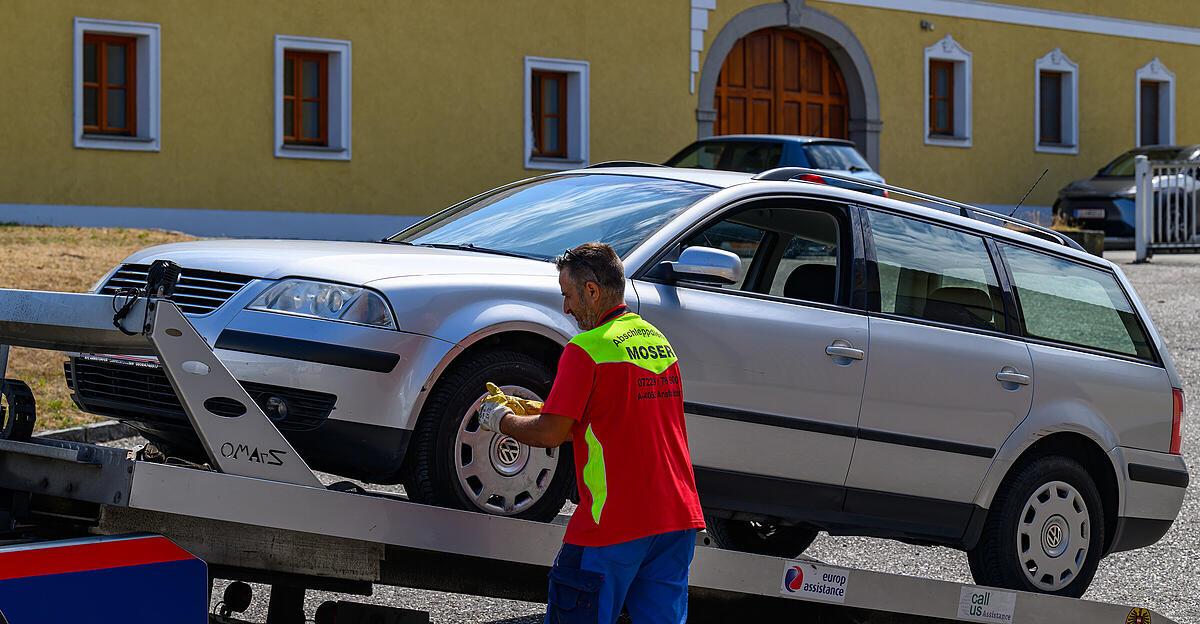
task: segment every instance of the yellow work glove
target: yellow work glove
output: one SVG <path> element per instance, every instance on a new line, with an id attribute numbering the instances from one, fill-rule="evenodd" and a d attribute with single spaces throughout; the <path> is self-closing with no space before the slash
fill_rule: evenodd
<path id="1" fill-rule="evenodd" d="M 526 399 L 514 396 L 505 395 L 495 383 L 487 382 L 486 387 L 488 394 L 483 401 L 490 403 L 497 403 L 506 407 L 511 410 L 514 414 L 524 416 L 540 414 L 544 403 L 540 401 Z"/>

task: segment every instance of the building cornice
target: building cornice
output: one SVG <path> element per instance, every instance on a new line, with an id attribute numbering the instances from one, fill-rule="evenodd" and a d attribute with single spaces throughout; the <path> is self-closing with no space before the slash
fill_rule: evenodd
<path id="1" fill-rule="evenodd" d="M 894 10 L 929 15 L 935 15 L 1103 35 L 1190 45 L 1200 45 L 1200 29 L 1174 25 L 1006 4 L 973 0 L 820 0 L 826 3 Z"/>

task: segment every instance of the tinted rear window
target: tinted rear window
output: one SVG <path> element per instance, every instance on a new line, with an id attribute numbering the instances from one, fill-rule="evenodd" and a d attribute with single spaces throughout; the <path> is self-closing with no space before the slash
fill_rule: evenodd
<path id="1" fill-rule="evenodd" d="M 822 144 L 818 143 L 806 145 L 803 148 L 812 168 L 831 170 L 862 171 L 871 171 L 870 166 L 853 146 L 842 144 Z"/>
<path id="2" fill-rule="evenodd" d="M 879 307 L 877 311 L 971 328 L 1001 332 L 1005 330 L 1005 319 L 999 283 L 983 238 L 941 226 L 872 210 L 869 217 L 872 237 L 876 253 L 879 287 Z"/>
<path id="3" fill-rule="evenodd" d="M 783 147 L 781 143 L 766 141 L 714 141 L 712 142 L 697 142 L 669 161 L 666 165 L 675 167 L 724 170 L 747 173 L 756 173 L 777 167 L 781 159 Z"/>
<path id="4" fill-rule="evenodd" d="M 1154 359 L 1148 338 L 1141 327 L 1131 303 L 1111 273 L 1048 255 L 1002 244 L 1003 254 L 1013 275 L 1015 289 L 1028 336 L 1146 359 Z"/>

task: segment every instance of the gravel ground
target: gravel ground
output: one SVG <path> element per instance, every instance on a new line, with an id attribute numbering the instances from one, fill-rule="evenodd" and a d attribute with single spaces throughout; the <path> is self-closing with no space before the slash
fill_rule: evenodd
<path id="1" fill-rule="evenodd" d="M 1200 506 L 1194 487 L 1188 491 L 1181 514 L 1167 535 L 1153 547 L 1109 556 L 1102 563 L 1085 598 L 1151 608 L 1180 622 L 1200 622 Z M 1184 451 L 1190 473 L 1200 474 L 1196 457 L 1200 426 L 1196 395 L 1200 388 L 1200 325 L 1196 322 L 1200 308 L 1200 256 L 1160 255 L 1148 264 L 1132 265 L 1133 252 L 1112 252 L 1106 255 L 1126 272 L 1166 340 L 1189 395 L 1184 425 Z M 806 554 L 830 564 L 968 583 L 972 581 L 964 553 L 945 548 L 918 547 L 882 539 L 835 537 L 822 534 Z M 540 622 L 545 605 L 444 593 L 378 586 L 371 597 L 343 597 L 348 600 L 430 611 L 433 622 L 499 622 L 517 624 Z M 255 599 L 249 611 L 238 618 L 256 622 L 265 622 L 267 588 L 255 585 Z M 322 601 L 339 599 L 337 594 L 310 591 L 306 600 L 310 615 Z M 226 582 L 215 584 L 212 606 L 215 610 Z M 128 447 L 138 444 L 136 439 L 115 443 Z M 322 475 L 328 482 L 335 478 Z"/>

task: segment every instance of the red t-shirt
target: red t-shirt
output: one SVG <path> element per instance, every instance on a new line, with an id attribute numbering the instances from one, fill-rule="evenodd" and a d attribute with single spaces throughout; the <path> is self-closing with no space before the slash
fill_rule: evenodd
<path id="1" fill-rule="evenodd" d="M 672 348 L 659 331 L 636 315 L 628 312 L 571 340 L 560 358 L 557 375 L 543 411 L 576 420 L 572 428 L 574 458 L 581 503 L 568 524 L 564 542 L 581 546 L 605 546 L 672 531 L 705 528 L 687 443 L 680 373 Z"/>

